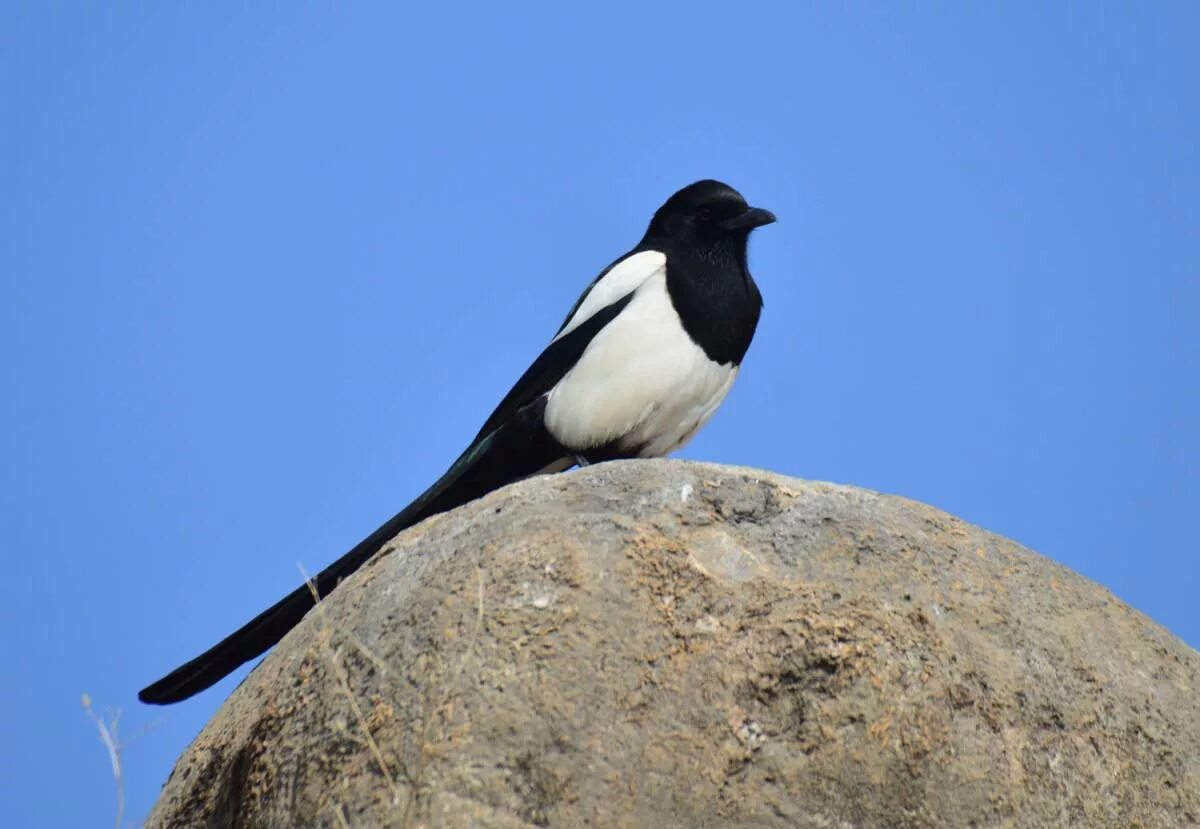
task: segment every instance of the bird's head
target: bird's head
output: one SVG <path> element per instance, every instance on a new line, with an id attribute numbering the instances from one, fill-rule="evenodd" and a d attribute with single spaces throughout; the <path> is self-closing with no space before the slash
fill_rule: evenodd
<path id="1" fill-rule="evenodd" d="M 731 245 L 744 247 L 748 234 L 753 229 L 776 221 L 776 217 L 768 210 L 750 207 L 741 194 L 726 184 L 713 180 L 702 180 L 686 186 L 671 196 L 654 214 L 646 234 L 646 240 L 664 240 L 694 248 L 703 249 Z"/>

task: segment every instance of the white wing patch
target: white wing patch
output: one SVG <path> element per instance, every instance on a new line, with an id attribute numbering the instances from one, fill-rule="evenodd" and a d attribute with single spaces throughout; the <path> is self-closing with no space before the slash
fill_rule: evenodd
<path id="1" fill-rule="evenodd" d="M 686 335 L 666 288 L 665 269 L 659 269 L 641 284 L 627 306 L 591 341 L 575 365 L 549 393 L 545 415 L 547 430 L 566 448 L 579 452 L 614 441 L 646 458 L 665 455 L 686 442 L 713 413 L 724 398 L 738 373 L 736 365 L 715 363 Z"/>
<path id="2" fill-rule="evenodd" d="M 628 257 L 614 265 L 588 292 L 578 308 L 554 339 L 559 339 L 577 327 L 602 309 L 633 291 L 653 275 L 665 271 L 666 255 L 657 251 L 643 251 Z"/>

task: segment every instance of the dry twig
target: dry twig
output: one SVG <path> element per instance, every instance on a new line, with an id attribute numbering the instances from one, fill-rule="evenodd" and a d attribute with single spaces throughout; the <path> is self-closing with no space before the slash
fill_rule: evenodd
<path id="1" fill-rule="evenodd" d="M 86 693 L 81 696 L 82 707 L 97 729 L 101 740 L 108 752 L 116 788 L 116 804 L 115 825 L 116 829 L 121 829 L 124 810 L 123 776 L 120 757 L 121 747 L 118 737 L 117 730 L 121 714 L 119 710 L 112 714 L 108 723 L 93 710 L 91 696 Z"/>
<path id="2" fill-rule="evenodd" d="M 317 591 L 315 584 L 302 566 L 298 568 L 313 597 L 320 622 L 320 638 L 333 672 L 349 704 L 366 742 L 373 756 L 383 773 L 392 791 L 394 803 L 400 803 L 402 792 L 369 728 L 367 721 L 351 689 L 348 677 L 332 645 L 332 629 L 325 614 L 323 602 Z M 360 649 L 365 653 L 370 653 L 360 644 Z"/>

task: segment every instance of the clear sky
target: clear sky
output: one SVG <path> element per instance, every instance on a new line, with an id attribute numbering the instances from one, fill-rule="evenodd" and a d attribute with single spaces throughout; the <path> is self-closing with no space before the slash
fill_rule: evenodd
<path id="1" fill-rule="evenodd" d="M 636 242 L 654 208 L 676 188 L 701 177 L 723 178 L 780 219 L 754 236 L 750 261 L 767 303 L 757 337 L 726 405 L 682 455 L 869 487 L 927 502 L 1028 545 L 1096 580 L 1194 646 L 1200 646 L 1195 523 L 1200 496 L 1200 6 L 1190 3 L 604 4 L 591 11 L 440 4 L 6 4 L 0 14 L 0 543 L 4 548 L 0 636 L 9 667 L 0 697 L 0 781 L 6 826 L 110 825 L 114 798 L 107 757 L 78 700 L 123 710 L 124 764 L 130 824 L 144 818 L 176 757 L 234 687 L 235 679 L 170 710 L 139 706 L 136 690 L 220 638 L 297 584 L 297 562 L 315 572 L 436 479 L 543 345 L 595 271 Z"/>

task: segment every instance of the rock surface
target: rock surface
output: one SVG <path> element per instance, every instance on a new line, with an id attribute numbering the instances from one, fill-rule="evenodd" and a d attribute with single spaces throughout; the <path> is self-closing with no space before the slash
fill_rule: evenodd
<path id="1" fill-rule="evenodd" d="M 1182 827 L 1200 822 L 1200 655 L 1100 587 L 1037 554 L 922 504 L 851 488 L 794 480 L 759 471 L 670 461 L 619 462 L 523 482 L 407 531 L 306 618 L 241 685 L 179 760 L 148 826 L 703 827 Z"/>

